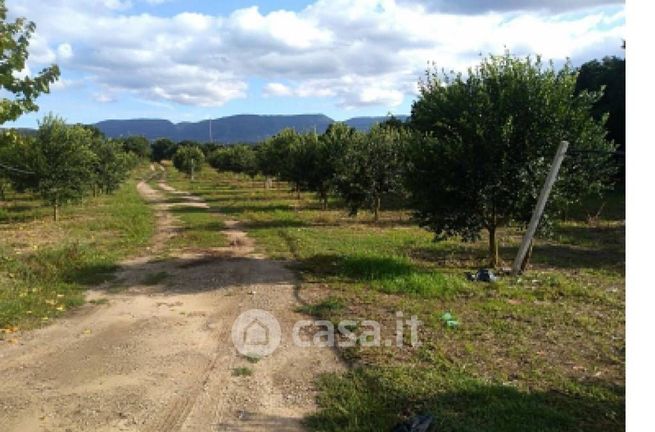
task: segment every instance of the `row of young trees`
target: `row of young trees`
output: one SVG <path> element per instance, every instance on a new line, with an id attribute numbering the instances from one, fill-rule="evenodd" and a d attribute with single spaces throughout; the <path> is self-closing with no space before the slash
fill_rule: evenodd
<path id="1" fill-rule="evenodd" d="M 448 74 L 435 69 L 427 71 L 407 125 L 391 120 L 363 135 L 342 124 L 334 124 L 322 135 L 285 130 L 255 148 L 240 146 L 213 150 L 209 155 L 210 164 L 219 169 L 276 177 L 291 182 L 296 190 L 315 191 L 326 208 L 330 192 L 340 195 L 353 214 L 363 208 L 370 208 L 378 219 L 382 198 L 390 194 L 403 195 L 420 225 L 434 232 L 437 238 L 458 235 L 468 241 L 479 237 L 482 230 L 489 232 L 491 263 L 497 263 L 496 229 L 510 223 L 526 224 L 557 145 L 567 139 L 575 153 L 566 159 L 546 215 L 581 198 L 584 194 L 605 189 L 613 177 L 615 143 L 606 137 L 604 106 L 619 106 L 622 94 L 619 84 L 603 98 L 602 91 L 594 91 L 607 70 L 620 81 L 624 63 L 609 61 L 583 68 L 581 75 L 568 64 L 556 71 L 553 65 L 543 65 L 539 58 L 518 59 L 508 54 L 490 57 L 466 74 Z M 0 192 L 8 182 L 16 189 L 37 191 L 53 208 L 56 219 L 61 204 L 98 191 L 109 192 L 116 189 L 136 159 L 148 156 L 155 160 L 171 157 L 176 167 L 192 176 L 201 168 L 206 154 L 191 143 L 174 144 L 161 139 L 152 145 L 143 137 L 132 137 L 119 141 L 106 140 L 98 131 L 88 127 L 65 124 L 62 120 L 50 115 L 43 120 L 35 137 L 22 137 L 10 131 L 0 138 Z M 60 76 L 55 64 L 32 77 L 22 77 L 34 24 L 22 18 L 7 23 L 5 1 L 0 0 L 0 89 L 0 125 L 38 108 L 34 102 Z M 624 133 L 624 110 L 610 110 L 612 138 L 619 141 Z"/>
<path id="2" fill-rule="evenodd" d="M 616 169 L 613 157 L 616 145 L 606 138 L 605 117 L 593 116 L 593 108 L 603 93 L 576 89 L 577 71 L 567 64 L 557 71 L 552 64 L 544 65 L 539 58 L 516 58 L 507 53 L 501 56 L 491 56 L 465 74 L 450 74 L 430 69 L 420 84 L 420 95 L 413 105 L 410 119 L 405 124 L 393 118 L 363 134 L 341 123 L 332 124 L 323 134 L 301 133 L 288 129 L 256 146 L 239 145 L 216 149 L 208 155 L 208 162 L 216 169 L 271 177 L 290 182 L 296 191 L 314 191 L 326 208 L 330 193 L 338 194 L 354 215 L 361 209 L 370 209 L 377 221 L 383 198 L 391 194 L 402 197 L 420 225 L 435 233 L 437 239 L 458 235 L 465 240 L 477 240 L 484 230 L 488 233 L 491 262 L 495 265 L 499 259 L 496 235 L 499 228 L 511 224 L 527 224 L 556 149 L 562 140 L 569 140 L 572 149 L 564 164 L 547 209 L 543 225 L 548 225 L 550 215 L 573 204 L 591 192 L 601 192 L 609 187 Z"/>
<path id="3" fill-rule="evenodd" d="M 117 189 L 149 144 L 131 140 L 116 141 L 107 139 L 100 131 L 92 127 L 80 125 L 67 125 L 62 119 L 49 114 L 40 122 L 36 135 L 25 135 L 12 130 L 0 131 L 0 199 L 5 200 L 8 187 L 20 192 L 28 191 L 37 194 L 52 207 L 54 220 L 58 219 L 60 206 L 68 202 L 75 201 L 89 194 L 110 193 Z M 0 0 L 0 97 L 0 127 L 6 122 L 18 119 L 22 114 L 39 110 L 35 100 L 42 94 L 48 93 L 51 85 L 59 78 L 60 72 L 56 65 L 52 65 L 31 76 L 22 75 L 27 65 L 29 41 L 35 30 L 35 24 L 23 18 L 7 21 L 7 10 L 4 0 Z"/>
<path id="4" fill-rule="evenodd" d="M 5 132 L 0 143 L 0 177 L 5 184 L 20 192 L 32 192 L 38 195 L 53 208 L 53 219 L 58 220 L 60 207 L 67 203 L 76 201 L 88 195 L 114 192 L 126 178 L 131 170 L 139 162 L 140 155 L 130 150 L 125 141 L 108 139 L 99 131 L 92 127 L 81 125 L 68 125 L 60 118 L 48 114 L 39 124 L 38 130 L 34 136 L 21 135 L 11 131 Z"/>

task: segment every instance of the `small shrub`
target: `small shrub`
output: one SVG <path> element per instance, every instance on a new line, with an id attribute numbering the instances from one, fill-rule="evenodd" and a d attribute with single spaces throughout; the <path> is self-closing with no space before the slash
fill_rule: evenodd
<path id="1" fill-rule="evenodd" d="M 232 375 L 236 377 L 252 376 L 253 372 L 251 368 L 245 367 L 239 367 L 232 369 Z"/>

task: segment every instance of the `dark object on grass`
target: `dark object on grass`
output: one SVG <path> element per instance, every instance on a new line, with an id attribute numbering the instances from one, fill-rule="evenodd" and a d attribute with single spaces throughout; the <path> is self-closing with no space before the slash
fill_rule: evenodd
<path id="1" fill-rule="evenodd" d="M 492 282 L 496 282 L 497 278 L 495 274 L 489 269 L 481 268 L 475 274 L 468 272 L 466 274 L 468 280 L 473 281 Z"/>
<path id="2" fill-rule="evenodd" d="M 391 432 L 427 432 L 430 428 L 434 421 L 434 417 L 430 415 L 417 415 L 403 422 L 398 424 L 393 428 Z"/>

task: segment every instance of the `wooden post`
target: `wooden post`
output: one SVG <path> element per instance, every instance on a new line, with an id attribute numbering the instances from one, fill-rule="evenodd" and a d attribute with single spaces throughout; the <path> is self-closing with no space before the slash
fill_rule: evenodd
<path id="1" fill-rule="evenodd" d="M 546 179 L 541 191 L 526 232 L 524 236 L 512 266 L 512 274 L 519 274 L 527 252 L 532 241 L 541 218 L 550 193 L 555 182 L 560 168 L 569 144 L 567 141 L 562 141 L 559 146 L 551 167 L 550 171 Z"/>

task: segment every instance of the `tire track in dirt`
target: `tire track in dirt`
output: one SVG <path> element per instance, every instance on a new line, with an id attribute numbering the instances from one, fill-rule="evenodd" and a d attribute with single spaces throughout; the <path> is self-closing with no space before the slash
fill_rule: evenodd
<path id="1" fill-rule="evenodd" d="M 299 348 L 290 343 L 291 327 L 296 320 L 307 318 L 293 311 L 298 304 L 293 292 L 298 281 L 283 264 L 254 253 L 254 244 L 238 221 L 224 221 L 230 246 L 173 252 L 168 256 L 161 256 L 181 227 L 170 211 L 173 206 L 209 207 L 200 198 L 174 189 L 161 179 L 156 190 L 145 181 L 138 183 L 138 191 L 155 209 L 157 228 L 150 247 L 141 254 L 122 263 L 114 281 L 89 291 L 87 299 L 98 301 L 98 305 L 87 304 L 45 328 L 20 334 L 17 345 L 0 345 L 0 431 L 300 431 L 302 417 L 315 409 L 313 381 L 319 373 L 342 370 L 343 366 L 331 350 L 323 348 Z M 278 317 L 284 336 L 278 351 L 254 364 L 239 356 L 230 339 L 231 324 L 241 312 L 253 308 L 265 309 Z M 254 371 L 250 377 L 233 377 L 232 368 L 248 366 Z M 143 282 L 152 274 L 164 274 L 165 278 L 154 286 Z"/>

